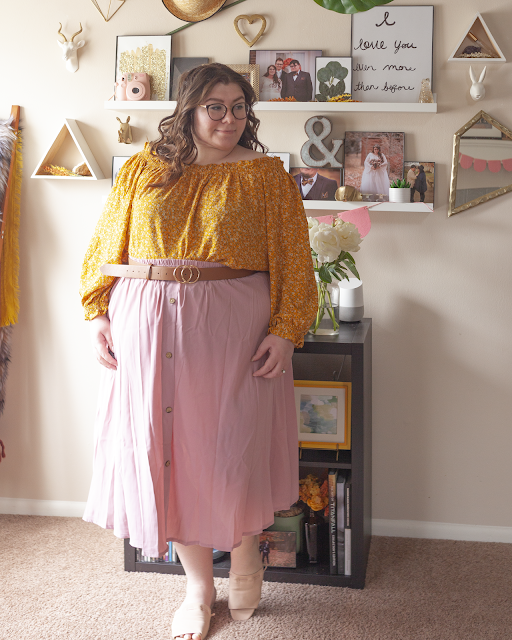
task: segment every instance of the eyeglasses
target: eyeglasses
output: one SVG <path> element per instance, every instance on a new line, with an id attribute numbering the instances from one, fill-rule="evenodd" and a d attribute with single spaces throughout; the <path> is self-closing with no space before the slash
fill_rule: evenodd
<path id="1" fill-rule="evenodd" d="M 197 105 L 201 107 L 206 108 L 208 115 L 212 120 L 217 121 L 224 119 L 227 113 L 228 109 L 224 104 L 216 103 L 215 104 L 203 105 Z M 235 119 L 242 120 L 247 118 L 249 111 L 249 104 L 245 103 L 236 103 L 231 109 L 231 111 Z"/>

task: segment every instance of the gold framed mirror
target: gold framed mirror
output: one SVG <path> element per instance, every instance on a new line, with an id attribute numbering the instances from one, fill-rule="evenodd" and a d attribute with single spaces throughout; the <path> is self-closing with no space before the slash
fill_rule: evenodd
<path id="1" fill-rule="evenodd" d="M 454 140 L 448 217 L 512 191 L 512 131 L 501 124 L 484 111 L 480 111 L 454 134 Z"/>

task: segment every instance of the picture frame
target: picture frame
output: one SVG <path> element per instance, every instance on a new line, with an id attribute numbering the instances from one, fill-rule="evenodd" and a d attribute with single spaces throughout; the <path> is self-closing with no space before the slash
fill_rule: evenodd
<path id="1" fill-rule="evenodd" d="M 262 102 L 294 97 L 297 102 L 305 102 L 314 101 L 314 94 L 316 71 L 316 58 L 322 55 L 322 50 L 251 50 L 249 56 L 249 64 L 257 64 L 260 68 L 259 78 L 260 96 L 259 100 Z M 299 75 L 293 81 L 290 64 L 294 59 L 300 63 Z M 281 69 L 277 65 L 279 59 L 283 63 Z M 272 72 L 271 67 L 275 69 L 276 73 Z"/>
<path id="2" fill-rule="evenodd" d="M 297 556 L 296 548 L 297 546 L 297 533 L 294 531 L 268 531 L 266 530 L 259 534 L 259 545 L 260 553 L 264 566 L 296 568 Z"/>
<path id="3" fill-rule="evenodd" d="M 363 12 L 352 14 L 351 33 L 351 53 L 353 65 L 352 98 L 363 102 L 412 103 L 418 102 L 422 79 L 429 78 L 433 89 L 433 59 L 434 5 L 412 6 L 408 5 L 398 6 L 385 4 Z"/>
<path id="4" fill-rule="evenodd" d="M 401 132 L 369 132 L 347 131 L 345 137 L 344 180 L 345 185 L 354 186 L 363 196 L 363 200 L 382 202 L 389 201 L 389 186 L 394 180 L 403 179 L 405 133 Z"/>
<path id="5" fill-rule="evenodd" d="M 295 400 L 298 424 L 298 440 L 300 448 L 341 449 L 349 450 L 351 446 L 351 382 L 346 382 L 294 380 Z"/>
<path id="6" fill-rule="evenodd" d="M 147 73 L 150 78 L 151 101 L 169 101 L 171 84 L 171 35 L 151 35 L 143 36 L 136 35 L 134 36 L 117 36 L 116 47 L 115 82 L 120 74 L 129 74 L 129 82 L 131 73 Z"/>
<path id="7" fill-rule="evenodd" d="M 203 64 L 209 64 L 209 58 L 199 57 L 176 57 L 172 58 L 171 85 L 171 100 L 176 100 L 180 79 L 183 73 Z"/>
<path id="8" fill-rule="evenodd" d="M 412 166 L 416 167 L 415 173 L 417 174 L 420 166 L 422 167 L 425 174 L 425 180 L 427 184 L 427 190 L 425 193 L 424 198 L 422 201 L 420 194 L 417 190 L 411 190 L 411 198 L 410 202 L 423 202 L 431 204 L 434 204 L 435 190 L 435 162 L 417 161 L 404 161 L 404 176 L 410 183 L 409 172 Z"/>
<path id="9" fill-rule="evenodd" d="M 240 64 L 227 64 L 227 66 L 233 70 L 241 75 L 250 83 L 254 90 L 256 95 L 256 99 L 259 100 L 259 65 L 255 64 L 242 65 Z"/>
<path id="10" fill-rule="evenodd" d="M 115 181 L 120 170 L 124 164 L 131 156 L 112 156 L 112 186 L 114 186 Z"/>
<path id="11" fill-rule="evenodd" d="M 287 152 L 267 152 L 266 156 L 267 155 L 271 157 L 279 157 L 283 163 L 285 169 L 289 174 L 290 170 L 290 160 L 291 154 Z"/>
<path id="12" fill-rule="evenodd" d="M 337 190 L 343 183 L 343 170 L 339 168 L 334 168 L 298 167 L 292 167 L 289 171 L 294 178 L 304 201 L 318 201 L 322 202 L 329 201 L 336 201 L 335 194 Z M 303 190 L 301 176 L 307 179 L 312 179 L 315 181 L 306 194 Z"/>
<path id="13" fill-rule="evenodd" d="M 345 93 L 352 94 L 352 57 L 317 56 L 315 62 L 315 99 L 320 102 L 326 102 L 327 98 L 337 96 Z M 335 69 L 330 69 L 329 64 L 332 68 L 332 63 L 338 63 L 348 74 L 341 79 L 337 79 L 337 76 L 332 73 Z M 332 83 L 326 78 L 330 77 L 338 81 Z M 322 76 L 322 70 L 327 70 L 327 75 Z M 343 82 L 343 87 L 336 88 Z"/>

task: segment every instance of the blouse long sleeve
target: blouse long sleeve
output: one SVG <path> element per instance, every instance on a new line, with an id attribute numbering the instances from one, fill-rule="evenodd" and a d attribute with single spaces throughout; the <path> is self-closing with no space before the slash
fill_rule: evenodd
<path id="1" fill-rule="evenodd" d="M 128 251 L 130 214 L 138 178 L 145 165 L 146 161 L 143 153 L 137 153 L 125 162 L 119 173 L 114 186 L 109 195 L 102 214 L 99 220 L 85 257 L 82 269 L 80 292 L 86 320 L 90 320 L 107 312 L 110 291 L 116 279 L 112 276 L 104 276 L 99 269 L 104 263 L 119 264 L 127 263 Z"/>
<path id="2" fill-rule="evenodd" d="M 301 197 L 293 177 L 281 167 L 276 169 L 276 179 L 267 179 L 265 186 L 265 200 L 269 270 L 270 278 L 271 313 L 269 327 L 269 332 L 292 341 L 297 348 L 303 346 L 304 336 L 315 318 L 318 298 L 310 247 L 307 221 Z"/>

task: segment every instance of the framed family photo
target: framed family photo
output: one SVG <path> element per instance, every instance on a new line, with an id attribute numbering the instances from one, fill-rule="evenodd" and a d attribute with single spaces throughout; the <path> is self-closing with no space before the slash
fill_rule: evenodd
<path id="1" fill-rule="evenodd" d="M 131 74 L 146 74 L 149 78 L 149 86 L 150 100 L 157 101 L 170 101 L 171 53 L 171 35 L 153 35 L 151 36 L 117 36 L 117 43 L 115 77 L 116 82 L 121 75 L 128 75 L 128 83 L 131 83 Z"/>
<path id="2" fill-rule="evenodd" d="M 260 88 L 259 81 L 259 68 L 257 64 L 242 65 L 236 64 L 227 64 L 227 66 L 241 75 L 250 83 L 256 93 L 256 97 L 259 101 L 259 92 Z"/>
<path id="3" fill-rule="evenodd" d="M 271 157 L 279 157 L 283 163 L 285 169 L 289 174 L 290 170 L 290 153 L 286 152 L 267 152 L 266 156 L 267 155 Z"/>
<path id="4" fill-rule="evenodd" d="M 315 99 L 320 102 L 325 102 L 328 98 L 346 94 L 351 94 L 352 88 L 352 57 L 323 57 L 321 56 L 316 58 Z"/>
<path id="5" fill-rule="evenodd" d="M 326 201 L 335 201 L 335 195 L 336 191 L 342 184 L 342 169 L 336 168 L 291 167 L 290 172 L 298 186 L 303 200 Z"/>
<path id="6" fill-rule="evenodd" d="M 298 435 L 299 445 L 304 448 L 341 449 L 350 449 L 351 431 L 351 382 L 305 381 L 296 380 L 294 384 L 295 388 L 295 400 L 298 419 Z"/>
<path id="7" fill-rule="evenodd" d="M 259 549 L 263 565 L 266 566 L 296 568 L 296 559 L 297 533 L 294 531 L 270 531 L 266 530 L 259 534 Z"/>
<path id="8" fill-rule="evenodd" d="M 404 166 L 404 176 L 411 185 L 411 193 L 410 202 L 422 202 L 434 204 L 435 178 L 435 163 L 422 161 L 405 161 Z"/>
<path id="9" fill-rule="evenodd" d="M 404 158 L 404 132 L 345 132 L 345 185 L 349 185 L 354 187 L 370 200 L 377 201 L 389 201 L 389 185 L 395 180 L 403 178 Z"/>
<path id="10" fill-rule="evenodd" d="M 171 99 L 176 101 L 180 78 L 185 72 L 203 64 L 207 64 L 209 62 L 209 58 L 193 57 L 177 57 L 172 59 L 172 72 L 171 77 L 172 81 L 171 94 Z"/>
<path id="11" fill-rule="evenodd" d="M 259 83 L 260 87 L 260 101 L 279 100 L 285 98 L 292 98 L 300 102 L 314 101 L 314 82 L 316 74 L 316 58 L 322 55 L 322 50 L 250 50 L 250 63 L 259 65 L 260 69 Z"/>

